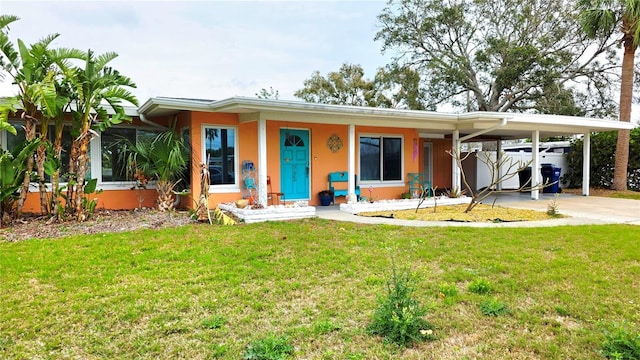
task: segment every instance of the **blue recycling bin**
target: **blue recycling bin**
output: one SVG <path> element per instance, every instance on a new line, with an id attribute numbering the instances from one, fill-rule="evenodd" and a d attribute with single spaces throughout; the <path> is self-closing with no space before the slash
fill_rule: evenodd
<path id="1" fill-rule="evenodd" d="M 560 181 L 561 168 L 557 167 L 552 164 L 542 164 L 541 169 L 542 179 L 544 184 L 552 184 L 543 188 L 543 193 L 559 193 L 560 191 L 559 181 Z"/>

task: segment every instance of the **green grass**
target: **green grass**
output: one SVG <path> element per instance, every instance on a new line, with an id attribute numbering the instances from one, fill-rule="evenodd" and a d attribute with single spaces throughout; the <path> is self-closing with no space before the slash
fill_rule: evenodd
<path id="1" fill-rule="evenodd" d="M 615 192 L 611 194 L 611 197 L 617 198 L 628 199 L 636 200 L 640 200 L 640 192 L 627 191 L 625 192 Z"/>
<path id="2" fill-rule="evenodd" d="M 425 359 L 498 358 L 587 359 L 598 358 L 602 343 L 606 340 L 602 325 L 626 322 L 640 328 L 640 228 L 626 225 L 541 228 L 423 228 L 363 225 L 314 219 L 295 222 L 266 223 L 230 227 L 198 225 L 166 230 L 70 237 L 62 239 L 0 243 L 0 358 L 138 358 L 240 359 L 250 344 L 274 334 L 285 336 L 295 348 L 295 358 L 316 359 Z M 407 350 L 383 342 L 380 338 L 367 335 L 366 327 L 378 305 L 376 296 L 384 293 L 385 279 L 391 268 L 391 255 L 398 266 L 409 265 L 417 278 L 415 297 L 428 309 L 426 320 L 435 326 L 434 339 Z M 509 316 L 484 316 L 479 307 L 489 297 L 468 291 L 470 284 L 480 278 L 491 284 L 491 296 L 508 305 Z"/>

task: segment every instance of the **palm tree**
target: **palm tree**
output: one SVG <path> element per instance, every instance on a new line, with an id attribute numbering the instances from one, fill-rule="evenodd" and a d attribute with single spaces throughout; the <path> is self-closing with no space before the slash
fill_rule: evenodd
<path id="1" fill-rule="evenodd" d="M 617 29 L 622 33 L 621 41 L 624 47 L 621 77 L 619 120 L 629 122 L 631 118 L 631 108 L 633 95 L 634 63 L 635 52 L 640 42 L 640 28 L 637 24 L 640 20 L 640 0 L 580 0 L 578 4 L 581 14 L 582 28 L 589 37 L 611 37 Z M 627 190 L 627 173 L 629 154 L 629 148 L 630 130 L 619 130 L 616 149 L 616 157 L 612 187 L 616 190 Z"/>
<path id="2" fill-rule="evenodd" d="M 159 210 L 164 211 L 173 209 L 174 199 L 174 195 L 173 191 L 175 187 L 181 179 L 182 174 L 186 169 L 188 162 L 188 156 L 186 148 L 182 138 L 174 130 L 169 130 L 152 139 L 144 138 L 139 140 L 134 144 L 123 138 L 123 145 L 120 155 L 128 166 L 129 171 L 135 174 L 140 174 L 149 178 L 156 178 L 158 196 L 157 203 Z"/>
<path id="3" fill-rule="evenodd" d="M 75 187 L 75 195 L 67 198 L 73 208 L 72 210 L 80 221 L 84 220 L 83 197 L 85 178 L 88 171 L 89 159 L 89 142 L 97 130 L 103 131 L 115 124 L 131 120 L 126 116 L 122 104 L 123 100 L 137 106 L 138 103 L 136 97 L 124 87 L 134 88 L 137 86 L 127 77 L 122 75 L 117 71 L 106 65 L 117 57 L 117 53 L 109 52 L 95 57 L 92 50 L 88 50 L 85 56 L 85 67 L 67 69 L 66 75 L 72 85 L 73 90 L 72 101 L 74 107 L 72 111 L 73 121 L 72 134 L 74 138 L 70 154 L 69 172 L 71 177 L 70 181 Z M 113 114 L 107 114 L 107 107 L 112 110 Z"/>
<path id="4" fill-rule="evenodd" d="M 11 77 L 18 88 L 18 95 L 13 100 L 19 104 L 22 110 L 22 117 L 25 122 L 25 133 L 26 141 L 31 141 L 37 137 L 41 140 L 35 156 L 28 157 L 27 171 L 24 177 L 17 205 L 18 213 L 20 213 L 27 196 L 31 180 L 31 172 L 35 162 L 37 166 L 42 212 L 47 214 L 50 208 L 46 195 L 47 191 L 44 182 L 44 166 L 46 158 L 46 143 L 48 132 L 49 119 L 62 118 L 61 110 L 64 106 L 60 105 L 68 100 L 59 96 L 56 87 L 56 82 L 62 74 L 62 69 L 69 66 L 67 60 L 72 58 L 83 59 L 84 54 L 77 50 L 64 48 L 52 50 L 48 47 L 60 34 L 49 35 L 28 47 L 21 39 L 17 39 L 17 48 L 10 42 L 6 30 L 11 23 L 18 20 L 18 17 L 3 14 L 0 18 L 0 64 L 5 72 Z M 39 132 L 36 126 L 40 123 Z"/>

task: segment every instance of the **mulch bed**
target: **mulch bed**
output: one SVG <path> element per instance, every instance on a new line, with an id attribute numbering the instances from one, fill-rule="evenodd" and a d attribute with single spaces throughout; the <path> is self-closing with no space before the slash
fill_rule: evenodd
<path id="1" fill-rule="evenodd" d="M 180 226 L 194 222 L 189 217 L 189 213 L 184 211 L 160 212 L 156 210 L 144 209 L 129 211 L 108 211 L 104 210 L 96 212 L 89 220 L 83 222 L 69 221 L 58 222 L 47 224 L 49 218 L 36 215 L 28 215 L 20 219 L 13 221 L 11 225 L 0 228 L 0 241 L 12 242 L 32 239 L 55 238 L 73 235 L 85 234 L 87 235 L 110 232 L 122 232 L 148 228 L 155 229 Z"/>

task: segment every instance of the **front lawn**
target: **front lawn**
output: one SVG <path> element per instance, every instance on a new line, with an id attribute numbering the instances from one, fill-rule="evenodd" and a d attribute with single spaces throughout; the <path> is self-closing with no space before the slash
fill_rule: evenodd
<path id="1" fill-rule="evenodd" d="M 376 226 L 313 219 L 291 222 L 265 223 L 229 227 L 192 225 L 171 229 L 0 243 L 0 358 L 129 358 L 242 359 L 248 345 L 266 339 L 287 339 L 294 347 L 294 359 L 499 359 L 598 359 L 605 330 L 618 323 L 638 329 L 640 322 L 640 240 L 638 227 L 624 225 L 538 228 L 427 228 Z M 391 256 L 399 267 L 409 265 L 417 277 L 416 297 L 429 309 L 426 320 L 435 326 L 434 339 L 404 351 L 365 333 L 391 268 Z"/>

